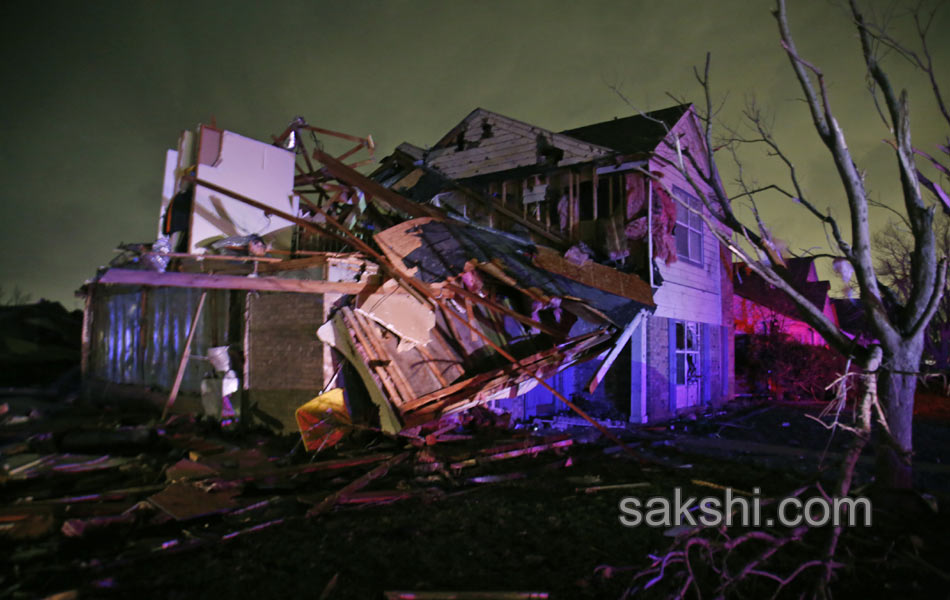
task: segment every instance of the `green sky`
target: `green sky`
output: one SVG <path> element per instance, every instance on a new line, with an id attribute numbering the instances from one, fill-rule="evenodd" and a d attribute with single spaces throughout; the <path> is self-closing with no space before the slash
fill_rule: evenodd
<path id="1" fill-rule="evenodd" d="M 360 135 L 373 134 L 379 159 L 401 141 L 430 145 L 477 106 L 551 129 L 567 129 L 634 112 L 609 87 L 618 84 L 637 109 L 658 109 L 674 103 L 667 95 L 699 100 L 691 68 L 712 51 L 714 95 L 727 101 L 721 118 L 735 127 L 745 102 L 752 97 L 773 116 L 775 133 L 800 169 L 812 201 L 844 216 L 841 188 L 813 131 L 778 41 L 770 2 L 754 0 L 639 2 L 516 1 L 282 2 L 12 2 L 4 3 L 0 20 L 0 83 L 0 182 L 0 286 L 78 306 L 72 292 L 112 257 L 119 242 L 152 241 L 159 208 L 164 151 L 175 144 L 180 131 L 215 117 L 219 126 L 261 140 L 280 132 L 296 114 L 316 125 Z M 866 90 L 857 40 L 840 3 L 791 0 L 790 12 L 800 51 L 826 71 L 836 112 L 876 199 L 896 205 L 896 175 L 890 150 L 880 141 L 887 136 Z M 898 60 L 890 60 L 896 84 L 910 91 L 917 145 L 929 151 L 947 135 L 924 79 Z M 825 236 L 812 218 L 777 197 L 760 199 L 765 218 L 793 249 L 824 245 Z M 762 183 L 783 180 L 783 173 L 756 149 L 746 149 L 746 174 Z M 950 41 L 938 32 L 950 30 L 950 4 L 934 23 L 933 59 L 950 75 Z M 887 220 L 886 210 L 873 213 L 876 224 Z M 721 156 L 720 167 L 731 174 L 729 157 Z M 906 32 L 905 21 L 897 20 L 896 33 Z M 914 4 L 896 2 L 896 12 Z M 943 81 L 950 96 L 950 76 Z"/>

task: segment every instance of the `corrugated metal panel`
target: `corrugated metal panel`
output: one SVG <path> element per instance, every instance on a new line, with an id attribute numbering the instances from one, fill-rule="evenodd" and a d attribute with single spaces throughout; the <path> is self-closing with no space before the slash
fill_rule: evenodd
<path id="1" fill-rule="evenodd" d="M 110 382 L 144 385 L 165 391 L 172 386 L 187 336 L 202 290 L 182 288 L 147 288 L 131 291 L 127 288 L 98 287 L 93 297 L 93 329 L 90 352 L 90 376 Z M 192 345 L 192 358 L 187 366 L 181 392 L 199 392 L 201 379 L 211 368 L 201 357 L 206 356 L 209 347 L 228 344 L 229 291 L 211 290 L 208 295 Z"/>
<path id="2" fill-rule="evenodd" d="M 140 312 L 142 293 L 138 290 L 130 291 L 126 288 L 106 291 L 98 287 L 93 296 L 93 316 L 90 355 L 90 375 L 95 378 L 117 383 L 137 383 L 141 376 L 141 365 L 138 354 L 132 350 L 139 346 L 140 320 Z"/>
<path id="3" fill-rule="evenodd" d="M 144 350 L 144 361 L 145 385 L 166 389 L 172 385 L 194 313 L 203 290 L 179 288 L 154 288 L 149 294 L 146 312 L 146 328 L 148 340 Z M 192 357 L 205 357 L 209 347 L 227 344 L 228 308 L 229 292 L 221 290 L 209 291 L 191 348 Z M 192 358 L 186 369 L 181 388 L 183 392 L 199 392 L 201 380 L 205 373 L 211 370 L 207 362 L 198 358 Z"/>

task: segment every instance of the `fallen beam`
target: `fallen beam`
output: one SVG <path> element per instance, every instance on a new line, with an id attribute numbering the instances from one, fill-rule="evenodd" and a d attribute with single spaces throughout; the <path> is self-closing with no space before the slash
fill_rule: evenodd
<path id="1" fill-rule="evenodd" d="M 533 591 L 387 591 L 383 593 L 387 600 L 511 600 L 548 599 L 550 595 L 546 592 Z"/>
<path id="2" fill-rule="evenodd" d="M 172 389 L 164 407 L 161 418 L 161 422 L 165 421 L 169 411 L 176 400 L 190 356 L 192 343 L 207 295 L 205 290 L 201 295 L 190 326 L 182 353 Z"/>
<path id="3" fill-rule="evenodd" d="M 640 311 L 636 316 L 625 328 L 617 340 L 612 349 L 590 381 L 588 385 L 588 392 L 593 393 L 624 347 L 643 318 L 645 311 Z"/>
<path id="4" fill-rule="evenodd" d="M 358 283 L 290 279 L 271 277 L 250 277 L 196 273 L 166 273 L 151 271 L 123 269 L 109 269 L 97 282 L 104 284 L 139 285 L 158 287 L 170 287 L 261 291 L 275 291 L 301 293 L 334 293 L 354 295 L 375 290 L 380 286 L 375 281 Z"/>
<path id="5" fill-rule="evenodd" d="M 431 207 L 414 202 L 370 179 L 326 153 L 318 149 L 313 152 L 313 157 L 324 165 L 325 170 L 336 179 L 359 189 L 370 196 L 382 201 L 392 208 L 414 217 L 428 216 L 438 219 L 445 218 L 441 212 Z"/>
<path id="6" fill-rule="evenodd" d="M 625 273 L 604 265 L 591 261 L 581 266 L 575 264 L 565 259 L 558 253 L 547 248 L 539 246 L 537 254 L 532 261 L 534 265 L 582 284 L 591 287 L 629 299 L 634 300 L 648 307 L 655 307 L 652 290 L 649 284 L 636 275 Z"/>
<path id="7" fill-rule="evenodd" d="M 342 499 L 360 490 L 373 481 L 387 474 L 389 469 L 399 464 L 409 456 L 409 453 L 405 452 L 391 458 L 345 486 L 341 489 L 333 493 L 316 506 L 310 509 L 306 514 L 307 517 L 314 517 L 324 513 L 333 508 L 336 503 Z"/>

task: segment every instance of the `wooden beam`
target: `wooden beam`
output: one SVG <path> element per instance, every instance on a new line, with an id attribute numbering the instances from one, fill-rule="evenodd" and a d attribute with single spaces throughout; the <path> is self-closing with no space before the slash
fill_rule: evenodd
<path id="1" fill-rule="evenodd" d="M 314 150 L 314 158 L 324 165 L 325 170 L 336 179 L 358 188 L 368 195 L 379 200 L 393 208 L 414 217 L 430 216 L 441 219 L 445 216 L 439 211 L 428 206 L 416 203 L 368 178 L 325 152 L 318 150 Z"/>
<path id="2" fill-rule="evenodd" d="M 587 390 L 589 393 L 593 394 L 595 390 L 619 355 L 622 349 L 626 344 L 642 320 L 647 311 L 641 310 L 625 328 L 617 340 L 612 349 L 590 381 Z"/>
<path id="3" fill-rule="evenodd" d="M 327 253 L 322 253 L 318 254 L 312 254 L 303 258 L 297 258 L 282 260 L 277 263 L 270 263 L 262 265 L 258 269 L 258 274 L 277 272 L 281 271 L 305 269 L 325 265 L 327 262 Z"/>
<path id="4" fill-rule="evenodd" d="M 171 392 L 165 405 L 161 417 L 161 422 L 164 422 L 178 395 L 188 361 L 190 357 L 192 343 L 202 311 L 208 293 L 205 290 L 201 295 L 191 323 L 176 375 Z"/>
<path id="5" fill-rule="evenodd" d="M 300 128 L 311 131 L 344 139 L 355 142 L 371 150 L 374 149 L 375 145 L 371 136 L 363 138 L 349 134 L 347 134 L 310 125 L 305 125 Z"/>
<path id="6" fill-rule="evenodd" d="M 219 275 L 199 273 L 163 273 L 151 271 L 122 269 L 110 269 L 98 280 L 100 284 L 140 285 L 147 286 L 260 291 L 273 291 L 316 294 L 333 293 L 352 295 L 373 291 L 380 286 L 377 281 L 358 283 L 287 279 L 272 277 L 247 277 L 228 275 Z"/>
<path id="7" fill-rule="evenodd" d="M 166 256 L 170 258 L 174 258 L 193 259 L 198 261 L 211 260 L 237 262 L 251 262 L 274 263 L 282 262 L 284 259 L 274 257 L 258 256 L 225 255 L 205 254 L 199 254 L 175 252 L 161 252 L 151 251 L 144 254 L 155 256 Z"/>
<path id="8" fill-rule="evenodd" d="M 575 264 L 562 257 L 559 253 L 544 247 L 538 247 L 537 253 L 533 259 L 532 264 L 549 272 L 557 274 L 591 287 L 638 302 L 649 307 L 655 306 L 652 289 L 647 283 L 634 274 L 624 273 L 610 267 L 591 261 L 581 266 Z"/>

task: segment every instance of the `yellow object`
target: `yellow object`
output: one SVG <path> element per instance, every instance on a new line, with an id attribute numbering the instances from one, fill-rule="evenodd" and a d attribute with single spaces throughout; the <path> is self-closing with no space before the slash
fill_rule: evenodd
<path id="1" fill-rule="evenodd" d="M 334 388 L 314 398 L 298 408 L 295 412 L 296 420 L 305 446 L 308 451 L 312 451 L 330 447 L 338 443 L 351 428 L 351 417 L 347 409 L 342 388 Z"/>

